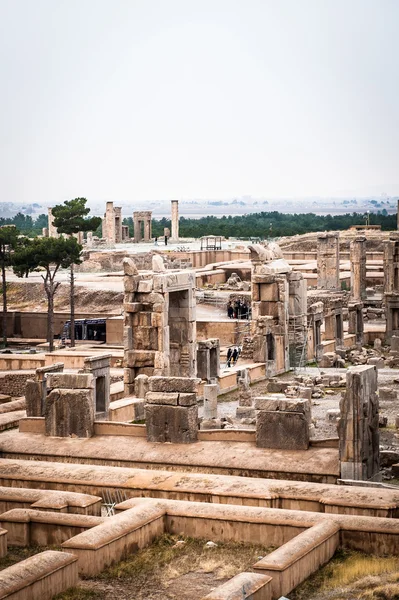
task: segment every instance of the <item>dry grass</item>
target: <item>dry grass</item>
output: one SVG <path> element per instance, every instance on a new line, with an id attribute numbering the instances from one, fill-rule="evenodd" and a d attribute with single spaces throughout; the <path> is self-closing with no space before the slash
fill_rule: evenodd
<path id="1" fill-rule="evenodd" d="M 330 563 L 313 575 L 291 594 L 292 600 L 399 600 L 399 557 L 381 557 L 365 555 L 360 553 L 339 551 Z"/>

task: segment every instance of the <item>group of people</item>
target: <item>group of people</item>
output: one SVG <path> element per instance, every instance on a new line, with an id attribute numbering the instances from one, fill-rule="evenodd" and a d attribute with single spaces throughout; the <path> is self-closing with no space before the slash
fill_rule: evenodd
<path id="1" fill-rule="evenodd" d="M 227 307 L 227 314 L 228 318 L 239 319 L 250 319 L 250 306 L 246 300 L 238 299 L 234 301 L 229 301 Z"/>
<path id="2" fill-rule="evenodd" d="M 233 366 L 236 364 L 241 352 L 241 347 L 239 346 L 235 346 L 233 347 L 229 347 L 227 351 L 227 361 L 226 366 L 229 367 Z"/>

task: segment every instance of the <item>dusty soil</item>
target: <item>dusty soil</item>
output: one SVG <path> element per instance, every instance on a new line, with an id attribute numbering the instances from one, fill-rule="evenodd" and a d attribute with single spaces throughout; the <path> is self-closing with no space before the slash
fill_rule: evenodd
<path id="1" fill-rule="evenodd" d="M 110 290 L 99 290 L 87 288 L 80 286 L 75 286 L 75 308 L 76 312 L 108 313 L 121 314 L 123 302 L 123 292 L 118 292 Z M 47 300 L 42 283 L 30 282 L 28 285 L 24 282 L 11 282 L 7 285 L 8 299 L 8 310 L 47 311 Z M 69 304 L 70 286 L 66 283 L 62 283 L 55 295 L 55 311 L 69 311 Z"/>
<path id="2" fill-rule="evenodd" d="M 197 540 L 175 536 L 164 535 L 149 547 L 134 554 L 129 559 L 102 573 L 100 577 L 82 580 L 76 590 L 57 596 L 57 600 L 82 600 L 90 597 L 96 600 L 182 600 L 193 600 L 201 598 L 238 573 L 249 570 L 258 559 L 272 550 L 268 548 L 234 543 L 219 544 L 214 548 L 205 548 L 206 540 Z"/>

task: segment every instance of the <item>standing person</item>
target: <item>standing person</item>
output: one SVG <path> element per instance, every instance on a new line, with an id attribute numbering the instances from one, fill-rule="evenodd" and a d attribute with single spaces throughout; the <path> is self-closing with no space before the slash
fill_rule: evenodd
<path id="1" fill-rule="evenodd" d="M 237 361 L 239 353 L 237 347 L 235 347 L 232 354 L 232 359 L 233 365 L 235 365 Z"/>
<path id="2" fill-rule="evenodd" d="M 233 316 L 234 311 L 232 306 L 231 301 L 229 301 L 227 309 L 227 315 L 230 320 Z"/>
<path id="3" fill-rule="evenodd" d="M 227 367 L 230 368 L 231 366 L 231 362 L 233 351 L 231 347 L 229 347 L 227 353 Z"/>
<path id="4" fill-rule="evenodd" d="M 168 238 L 166 234 L 164 237 L 165 245 L 166 246 L 168 242 Z"/>
<path id="5" fill-rule="evenodd" d="M 155 237 L 154 244 L 156 247 L 158 244 L 158 237 Z"/>

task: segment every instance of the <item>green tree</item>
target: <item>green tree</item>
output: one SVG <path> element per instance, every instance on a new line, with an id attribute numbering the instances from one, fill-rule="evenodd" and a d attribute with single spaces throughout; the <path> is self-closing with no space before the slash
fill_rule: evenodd
<path id="1" fill-rule="evenodd" d="M 2 324 L 3 330 L 3 344 L 5 348 L 7 345 L 7 292 L 6 269 L 12 265 L 13 251 L 16 250 L 18 243 L 18 235 L 19 233 L 16 227 L 12 225 L 7 225 L 0 228 L 0 262 L 2 274 L 2 287 L 3 309 L 3 320 Z"/>
<path id="2" fill-rule="evenodd" d="M 56 276 L 60 268 L 69 268 L 73 264 L 80 264 L 81 261 L 80 256 L 82 250 L 82 246 L 78 244 L 74 237 L 65 238 L 61 237 L 57 239 L 49 237 L 50 238 L 36 238 L 32 240 L 26 239 L 21 247 L 14 252 L 13 263 L 13 269 L 18 277 L 26 276 L 31 272 L 35 270 L 43 270 L 42 278 L 44 283 L 44 287 L 47 298 L 48 311 L 47 318 L 47 337 L 50 352 L 54 351 L 54 297 L 61 283 L 60 281 L 56 281 Z"/>
<path id="3" fill-rule="evenodd" d="M 87 216 L 91 210 L 86 206 L 87 202 L 87 198 L 76 198 L 65 202 L 64 204 L 53 207 L 52 212 L 54 219 L 54 225 L 57 229 L 58 233 L 71 236 L 80 232 L 95 231 L 101 225 L 102 219 L 99 217 L 94 217 L 88 218 Z M 74 263 L 72 262 L 70 266 L 70 325 L 71 347 L 75 347 L 75 288 Z"/>

